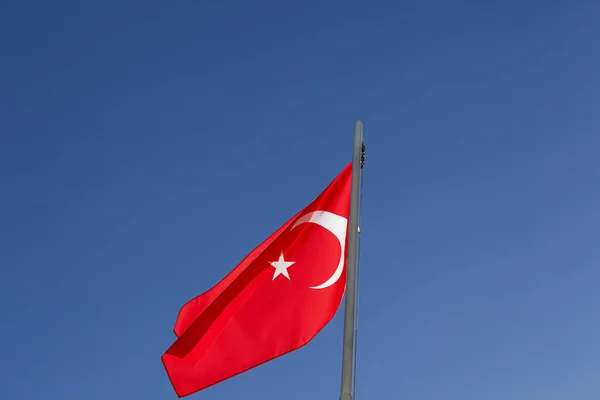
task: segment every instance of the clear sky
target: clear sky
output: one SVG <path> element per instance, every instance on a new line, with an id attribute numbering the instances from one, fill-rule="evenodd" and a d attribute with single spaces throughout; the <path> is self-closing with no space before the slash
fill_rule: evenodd
<path id="1" fill-rule="evenodd" d="M 6 1 L 0 9 L 0 399 L 134 399 L 155 400 L 176 398 L 159 359 L 174 339 L 172 328 L 180 306 L 218 281 L 273 230 L 313 199 L 351 159 L 353 120 L 364 120 L 368 156 L 365 170 L 357 399 L 531 400 L 600 399 L 600 113 L 600 3 L 592 1 L 402 1 L 374 2 L 190 1 L 119 1 Z M 338 399 L 342 323 L 341 312 L 312 343 L 298 351 L 192 396 L 199 399 Z"/>

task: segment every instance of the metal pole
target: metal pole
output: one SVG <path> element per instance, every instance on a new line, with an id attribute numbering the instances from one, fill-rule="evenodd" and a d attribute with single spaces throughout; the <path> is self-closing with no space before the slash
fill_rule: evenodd
<path id="1" fill-rule="evenodd" d="M 353 395 L 352 391 L 353 385 L 354 348 L 356 297 L 356 276 L 358 237 L 358 229 L 361 183 L 361 170 L 363 146 L 363 125 L 361 121 L 356 121 L 354 128 L 354 142 L 352 172 L 350 211 L 348 234 L 347 273 L 343 339 L 342 366 L 341 392 L 339 400 L 353 400 Z"/>

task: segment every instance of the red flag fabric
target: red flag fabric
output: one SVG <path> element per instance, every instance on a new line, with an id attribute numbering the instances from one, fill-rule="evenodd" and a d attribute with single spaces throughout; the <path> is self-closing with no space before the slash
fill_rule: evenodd
<path id="1" fill-rule="evenodd" d="M 352 168 L 350 163 L 316 199 L 284 224 L 242 260 L 239 265 L 211 289 L 191 300 L 181 308 L 174 329 L 177 339 L 162 356 L 162 362 L 177 395 L 183 397 L 199 391 L 299 348 L 314 338 L 333 317 L 340 305 L 345 289 L 345 271 Z"/>

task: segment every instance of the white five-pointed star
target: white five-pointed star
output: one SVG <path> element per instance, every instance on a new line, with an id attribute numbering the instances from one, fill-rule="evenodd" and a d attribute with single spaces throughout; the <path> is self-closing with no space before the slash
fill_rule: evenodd
<path id="1" fill-rule="evenodd" d="M 273 277 L 273 281 L 277 276 L 281 275 L 285 276 L 290 281 L 290 277 L 288 273 L 287 268 L 288 268 L 296 262 L 285 261 L 284 256 L 282 251 L 281 253 L 278 261 L 274 262 L 270 262 L 270 263 L 275 269 L 275 271 Z"/>

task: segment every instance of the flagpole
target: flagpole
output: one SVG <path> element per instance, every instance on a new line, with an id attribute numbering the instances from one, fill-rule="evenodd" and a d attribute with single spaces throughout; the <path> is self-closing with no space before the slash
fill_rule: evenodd
<path id="1" fill-rule="evenodd" d="M 346 285 L 346 290 L 343 338 L 342 365 L 341 390 L 339 400 L 353 400 L 353 394 L 355 335 L 355 327 L 357 280 L 356 281 L 357 271 L 358 235 L 358 225 L 360 209 L 361 181 L 361 173 L 364 157 L 363 125 L 361 121 L 356 121 L 354 128 L 354 139 L 350 209 L 350 213 L 348 235 L 348 243 Z"/>

